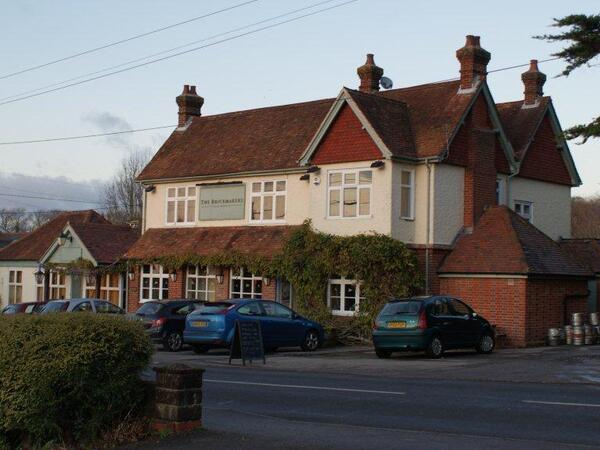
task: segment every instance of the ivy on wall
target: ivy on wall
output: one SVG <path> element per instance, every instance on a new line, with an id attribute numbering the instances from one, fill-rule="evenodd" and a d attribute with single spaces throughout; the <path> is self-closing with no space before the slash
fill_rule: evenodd
<path id="1" fill-rule="evenodd" d="M 294 309 L 305 316 L 321 323 L 327 328 L 343 328 L 351 336 L 365 338 L 370 335 L 372 321 L 383 305 L 390 297 L 407 296 L 417 291 L 422 286 L 422 277 L 418 269 L 416 256 L 403 243 L 388 236 L 374 233 L 349 236 L 336 236 L 312 230 L 311 221 L 307 221 L 287 238 L 280 253 L 269 257 L 233 252 L 203 256 L 198 255 L 176 256 L 166 255 L 154 258 L 130 260 L 129 264 L 160 264 L 167 270 L 177 270 L 191 265 L 233 267 L 244 267 L 254 273 L 273 278 L 280 277 L 289 280 L 293 287 Z M 327 304 L 327 292 L 328 280 L 336 276 L 340 276 L 361 281 L 361 293 L 364 298 L 360 304 L 360 313 L 353 317 L 339 320 L 332 316 Z"/>

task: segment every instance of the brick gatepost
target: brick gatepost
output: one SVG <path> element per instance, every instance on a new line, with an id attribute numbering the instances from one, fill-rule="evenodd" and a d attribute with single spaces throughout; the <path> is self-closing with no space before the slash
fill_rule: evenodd
<path id="1" fill-rule="evenodd" d="M 201 427 L 202 423 L 202 389 L 204 368 L 193 368 L 183 364 L 174 364 L 169 366 L 153 368 L 156 374 L 155 406 L 152 426 L 156 431 L 167 430 L 174 432 L 182 432 Z"/>

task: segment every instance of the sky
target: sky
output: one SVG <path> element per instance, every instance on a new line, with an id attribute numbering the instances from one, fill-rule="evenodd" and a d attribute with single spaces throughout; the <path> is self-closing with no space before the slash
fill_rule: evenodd
<path id="1" fill-rule="evenodd" d="M 194 84 L 205 101 L 202 111 L 205 115 L 337 96 L 343 86 L 358 88 L 356 68 L 364 63 L 366 53 L 375 53 L 375 60 L 397 88 L 457 77 L 459 68 L 454 51 L 463 46 L 466 34 L 481 35 L 481 45 L 492 54 L 488 70 L 527 63 L 531 58 L 545 59 L 562 46 L 531 38 L 551 31 L 552 18 L 574 13 L 599 14 L 598 0 L 547 1 L 441 1 L 361 0 L 292 22 L 109 77 L 16 102 L 2 104 L 10 95 L 35 93 L 38 88 L 206 38 L 320 2 L 317 0 L 262 0 L 96 52 L 0 80 L 0 142 L 82 135 L 177 124 L 176 98 L 184 84 Z M 69 0 L 0 0 L 2 13 L 0 78 L 5 75 L 241 3 L 245 0 L 184 1 L 150 0 Z M 7 197 L 2 194 L 55 197 L 97 202 L 104 183 L 111 178 L 129 152 L 140 150 L 156 152 L 171 130 L 167 129 L 101 138 L 18 145 L 0 145 L 0 208 L 21 206 L 27 210 L 94 207 L 94 203 L 55 201 L 18 197 Z M 540 69 L 548 75 L 544 94 L 552 96 L 563 128 L 590 120 L 600 114 L 599 67 L 582 68 L 565 77 L 556 78 L 565 64 L 561 60 L 540 64 Z M 584 184 L 572 193 L 583 196 L 600 195 L 600 139 L 583 145 L 569 144 Z M 522 99 L 521 68 L 489 74 L 488 81 L 496 103 Z M 281 20 L 345 2 L 336 0 Z M 203 45 L 259 27 L 252 28 L 194 45 Z"/>

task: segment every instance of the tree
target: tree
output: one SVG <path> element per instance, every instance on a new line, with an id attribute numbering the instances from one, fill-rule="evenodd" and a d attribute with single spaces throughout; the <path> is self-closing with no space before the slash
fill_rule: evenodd
<path id="1" fill-rule="evenodd" d="M 26 213 L 24 209 L 10 209 L 2 208 L 0 211 L 0 231 L 10 233 L 17 233 L 21 232 L 28 231 L 28 218 Z"/>
<path id="2" fill-rule="evenodd" d="M 48 210 L 46 211 L 36 211 L 29 214 L 28 221 L 28 227 L 30 231 L 32 231 L 43 225 L 63 211 L 57 210 Z"/>
<path id="3" fill-rule="evenodd" d="M 600 14 L 594 15 L 575 14 L 558 19 L 554 18 L 553 27 L 569 27 L 566 31 L 556 34 L 547 34 L 533 37 L 550 42 L 568 42 L 567 47 L 553 55 L 566 61 L 567 66 L 559 76 L 569 76 L 571 72 L 585 65 L 592 66 L 591 62 L 600 54 Z M 581 138 L 583 144 L 590 138 L 600 138 L 600 115 L 589 123 L 577 125 L 566 130 L 565 135 L 567 139 Z"/>
<path id="4" fill-rule="evenodd" d="M 135 181 L 137 177 L 149 160 L 151 155 L 149 151 L 138 151 L 131 153 L 122 160 L 122 166 L 117 173 L 105 188 L 103 196 L 103 206 L 106 212 L 106 217 L 112 222 L 118 224 L 140 224 L 143 205 L 143 189 L 141 185 Z"/>
<path id="5" fill-rule="evenodd" d="M 588 198 L 576 197 L 572 198 L 572 236 L 575 238 L 600 238 L 600 197 L 597 196 Z"/>

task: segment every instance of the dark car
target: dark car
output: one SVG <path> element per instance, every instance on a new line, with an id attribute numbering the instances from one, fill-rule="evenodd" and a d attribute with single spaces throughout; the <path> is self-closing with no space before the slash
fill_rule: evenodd
<path id="1" fill-rule="evenodd" d="M 135 318 L 142 321 L 145 329 L 147 333 L 155 343 L 162 344 L 166 350 L 174 352 L 181 350 L 183 343 L 183 333 L 185 326 L 185 320 L 187 315 L 204 304 L 202 300 L 180 300 L 149 301 L 143 304 L 135 313 Z"/>
<path id="2" fill-rule="evenodd" d="M 495 333 L 490 323 L 462 301 L 448 296 L 431 296 L 400 299 L 394 299 L 387 303 L 376 318 L 373 329 L 373 342 L 377 356 L 381 358 L 389 358 L 393 351 L 420 351 L 425 350 L 428 356 L 435 358 L 440 358 L 446 349 L 476 348 L 477 352 L 487 354 L 493 351 L 495 344 Z"/>
<path id="3" fill-rule="evenodd" d="M 187 316 L 184 335 L 184 342 L 191 345 L 195 353 L 204 353 L 212 348 L 226 348 L 230 346 L 235 329 L 235 321 L 240 320 L 256 320 L 260 322 L 264 347 L 268 350 L 274 350 L 279 347 L 300 347 L 306 351 L 314 351 L 322 344 L 324 337 L 324 331 L 321 325 L 303 317 L 292 310 L 274 301 L 251 299 L 233 299 L 231 300 L 209 303 Z"/>
<path id="4" fill-rule="evenodd" d="M 42 309 L 46 303 L 42 302 L 26 302 L 22 303 L 12 304 L 6 306 L 1 310 L 0 314 L 4 315 L 23 314 L 28 314 L 39 313 Z"/>

